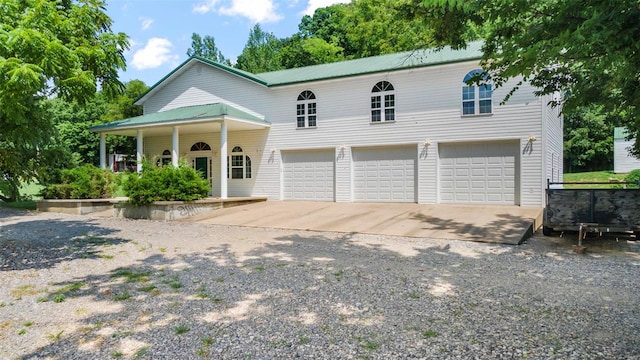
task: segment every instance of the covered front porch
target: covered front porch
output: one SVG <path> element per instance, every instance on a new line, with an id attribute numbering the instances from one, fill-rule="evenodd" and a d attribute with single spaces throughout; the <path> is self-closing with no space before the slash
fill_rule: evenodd
<path id="1" fill-rule="evenodd" d="M 204 176 L 214 182 L 213 167 L 219 170 L 216 174 L 219 179 L 219 197 L 226 200 L 229 196 L 228 179 L 240 175 L 243 180 L 251 171 L 250 158 L 244 155 L 242 147 L 236 146 L 232 148 L 232 164 L 229 164 L 228 137 L 230 132 L 245 132 L 258 130 L 267 131 L 271 125 L 263 116 L 245 111 L 224 103 L 211 104 L 183 107 L 126 119 L 92 127 L 90 130 L 100 134 L 100 168 L 107 169 L 106 135 L 120 135 L 136 137 L 136 168 L 139 173 L 142 169 L 142 161 L 145 154 L 157 157 L 157 161 L 162 164 L 170 163 L 174 166 L 178 166 L 180 160 L 189 153 L 192 167 L 204 171 Z M 181 136 L 202 137 L 203 134 L 215 134 L 218 138 L 218 147 L 212 148 L 207 142 L 201 141 L 191 144 L 188 151 L 180 151 L 181 146 L 180 142 Z M 152 138 L 157 142 L 170 144 L 170 148 L 161 151 L 145 149 L 145 139 Z M 212 164 L 214 157 L 219 159 L 219 167 Z M 266 132 L 263 137 L 266 142 Z"/>

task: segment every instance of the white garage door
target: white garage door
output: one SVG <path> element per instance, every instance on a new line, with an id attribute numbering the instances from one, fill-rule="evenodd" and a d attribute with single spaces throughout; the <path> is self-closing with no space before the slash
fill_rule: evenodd
<path id="1" fill-rule="evenodd" d="M 518 142 L 494 142 L 490 143 L 441 144 L 439 145 L 440 182 L 440 202 L 445 203 L 498 204 L 513 205 L 517 203 L 516 183 L 518 178 L 516 171 L 518 155 Z"/>
<path id="2" fill-rule="evenodd" d="M 402 147 L 400 148 L 371 148 L 353 149 L 354 200 L 366 202 L 415 202 L 415 167 L 416 149 L 412 147 Z"/>
<path id="3" fill-rule="evenodd" d="M 284 200 L 302 200 L 325 201 L 334 201 L 334 150 L 328 151 L 308 151 L 282 152 L 283 169 L 284 195 Z"/>

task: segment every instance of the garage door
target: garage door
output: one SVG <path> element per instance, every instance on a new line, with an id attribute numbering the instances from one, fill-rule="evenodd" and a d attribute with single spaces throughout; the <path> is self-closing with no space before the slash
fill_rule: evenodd
<path id="1" fill-rule="evenodd" d="M 518 177 L 516 172 L 518 155 L 518 142 L 494 142 L 490 143 L 439 144 L 440 203 L 498 204 L 512 205 L 517 203 L 516 183 Z"/>
<path id="2" fill-rule="evenodd" d="M 283 195 L 285 200 L 302 200 L 325 201 L 334 201 L 334 150 L 328 151 L 308 151 L 282 152 L 284 192 Z"/>
<path id="3" fill-rule="evenodd" d="M 401 147 L 399 148 L 371 148 L 353 149 L 354 200 L 366 202 L 415 202 L 415 165 L 416 151 L 415 147 Z"/>

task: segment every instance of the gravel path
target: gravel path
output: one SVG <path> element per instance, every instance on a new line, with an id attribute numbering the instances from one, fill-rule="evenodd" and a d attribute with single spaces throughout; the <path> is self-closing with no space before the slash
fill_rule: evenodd
<path id="1" fill-rule="evenodd" d="M 626 239 L 587 240 L 591 252 L 582 256 L 571 252 L 575 237 L 533 238 L 520 247 L 453 241 L 147 221 L 137 221 L 46 213 L 26 213 L 0 208 L 0 359 L 352 359 L 640 359 L 640 244 Z"/>

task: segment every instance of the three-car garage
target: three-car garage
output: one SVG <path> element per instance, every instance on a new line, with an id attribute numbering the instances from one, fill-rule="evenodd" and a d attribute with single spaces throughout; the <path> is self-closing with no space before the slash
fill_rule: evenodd
<path id="1" fill-rule="evenodd" d="M 288 200 L 336 201 L 336 190 L 344 190 L 350 195 L 350 201 L 359 202 L 418 202 L 418 195 L 421 190 L 418 167 L 424 166 L 422 173 L 428 173 L 430 167 L 436 175 L 429 178 L 437 180 L 436 186 L 422 186 L 424 192 L 436 188 L 438 203 L 515 205 L 519 205 L 519 144 L 516 140 L 495 142 L 441 143 L 437 145 L 437 151 L 431 156 L 437 156 L 437 160 L 420 162 L 418 147 L 422 145 L 367 147 L 353 147 L 349 149 L 350 156 L 345 160 L 336 149 L 302 150 L 282 151 L 282 198 Z M 340 161 L 350 161 L 344 174 L 337 173 L 336 164 Z M 336 181 L 336 176 L 344 176 L 348 181 Z M 336 184 L 349 187 L 349 189 L 336 189 Z"/>

